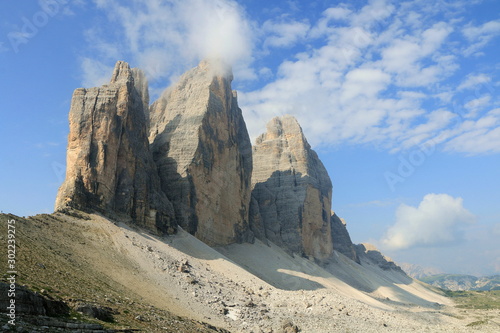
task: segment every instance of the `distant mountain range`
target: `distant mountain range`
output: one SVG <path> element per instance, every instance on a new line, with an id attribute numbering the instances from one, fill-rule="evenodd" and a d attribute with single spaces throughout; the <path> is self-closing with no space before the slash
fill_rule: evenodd
<path id="1" fill-rule="evenodd" d="M 437 275 L 429 276 L 420 278 L 421 281 L 440 288 L 447 289 L 455 291 L 470 290 L 484 291 L 491 290 L 500 290 L 500 275 L 489 276 L 485 277 L 478 277 L 469 275 L 455 274 L 439 274 Z"/>
<path id="2" fill-rule="evenodd" d="M 435 268 L 429 267 L 423 267 L 419 265 L 407 263 L 402 263 L 398 265 L 410 276 L 416 279 L 419 279 L 430 276 L 445 273 Z"/>
<path id="3" fill-rule="evenodd" d="M 447 274 L 440 271 L 438 269 L 425 267 L 413 264 L 404 263 L 399 265 L 409 276 L 431 285 L 437 287 L 454 291 L 473 290 L 481 291 L 488 290 L 500 290 L 500 275 L 478 277 L 470 275 L 460 274 Z"/>

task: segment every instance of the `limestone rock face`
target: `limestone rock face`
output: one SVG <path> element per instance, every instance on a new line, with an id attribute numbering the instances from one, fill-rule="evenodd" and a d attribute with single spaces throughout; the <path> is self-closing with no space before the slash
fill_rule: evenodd
<path id="1" fill-rule="evenodd" d="M 331 232 L 330 213 L 332 189 L 332 184 L 327 172 L 317 155 L 311 148 L 304 136 L 301 127 L 293 116 L 284 116 L 272 119 L 267 125 L 267 132 L 258 137 L 253 148 L 253 169 L 252 180 L 253 188 L 252 195 L 257 203 L 259 216 L 255 213 L 250 225 L 256 235 L 264 235 L 271 241 L 292 253 L 309 256 L 321 261 L 330 257 L 333 251 Z"/>
<path id="2" fill-rule="evenodd" d="M 110 83 L 101 87 L 86 89 L 82 88 L 76 89 L 73 95 L 69 117 L 70 131 L 68 139 L 66 179 L 60 188 L 56 199 L 55 210 L 71 207 L 84 210 L 93 209 L 112 217 L 116 215 L 127 216 L 139 225 L 160 233 L 171 232 L 175 224 L 173 207 L 161 190 L 159 177 L 149 148 L 145 110 L 149 102 L 147 81 L 140 70 L 130 68 L 127 63 L 120 61 L 116 64 Z"/>
<path id="3" fill-rule="evenodd" d="M 337 216 L 334 212 L 331 217 L 331 228 L 333 247 L 334 249 L 343 254 L 354 261 L 359 262 L 356 251 L 352 242 L 349 234 L 347 230 L 345 221 Z"/>
<path id="4" fill-rule="evenodd" d="M 213 246 L 253 240 L 248 227 L 248 219 L 251 187 L 252 155 L 250 139 L 240 110 L 237 103 L 236 93 L 231 90 L 232 73 L 230 69 L 215 61 L 203 61 L 198 66 L 184 74 L 175 85 L 167 89 L 164 93 L 150 108 L 150 140 L 153 154 L 161 179 L 162 188 L 174 205 L 176 219 L 180 226 L 206 243 Z"/>

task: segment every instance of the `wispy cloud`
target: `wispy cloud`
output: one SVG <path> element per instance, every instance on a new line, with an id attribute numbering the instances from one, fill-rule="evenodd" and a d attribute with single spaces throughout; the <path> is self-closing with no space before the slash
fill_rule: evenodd
<path id="1" fill-rule="evenodd" d="M 180 74 L 189 66 L 204 58 L 218 58 L 235 66 L 235 70 L 239 70 L 242 76 L 251 77 L 255 74 L 247 67 L 252 60 L 253 36 L 250 25 L 243 10 L 235 1 L 225 0 L 196 0 L 176 1 L 146 0 L 129 2 L 94 0 L 95 5 L 104 12 L 108 20 L 120 28 L 112 31 L 98 27 L 89 29 L 88 34 L 93 56 L 87 57 L 110 66 L 120 57 L 143 69 L 151 80 L 164 80 Z M 83 69 L 86 82 L 91 82 L 95 75 L 85 63 L 87 60 L 83 59 Z"/>
<path id="2" fill-rule="evenodd" d="M 500 103 L 492 83 L 497 80 L 497 74 L 485 71 L 464 74 L 462 68 L 471 52 L 464 49 L 472 47 L 479 52 L 498 35 L 499 20 L 474 24 L 466 20 L 464 12 L 473 3 L 464 1 L 452 2 L 426 0 L 402 3 L 386 0 L 372 0 L 361 6 L 343 4 L 326 8 L 318 18 L 298 9 L 269 8 L 268 18 L 250 17 L 235 0 L 191 0 L 181 1 L 140 0 L 127 2 L 95 0 L 95 4 L 105 13 L 107 20 L 119 27 L 110 32 L 103 25 L 90 28 L 87 33 L 91 54 L 81 58 L 86 84 L 103 82 L 99 72 L 113 65 L 117 58 L 124 59 L 145 70 L 155 89 L 163 87 L 203 57 L 220 57 L 232 64 L 239 91 L 239 99 L 251 137 L 255 138 L 263 131 L 268 120 L 274 116 L 288 113 L 297 117 L 312 145 L 333 146 L 346 143 L 368 145 L 397 152 L 430 140 L 446 149 L 471 154 L 492 152 L 494 146 L 500 146 L 494 122 L 489 121 L 490 127 L 485 127 L 481 120 L 491 110 L 497 108 Z M 457 144 L 466 138 L 476 141 L 464 146 L 459 151 Z M 486 139 L 495 141 L 481 149 L 476 147 Z M 481 126 L 481 130 L 470 130 L 471 126 Z"/>
<path id="3" fill-rule="evenodd" d="M 427 194 L 420 203 L 418 207 L 414 207 L 403 204 L 399 206 L 396 212 L 396 223 L 388 229 L 385 236 L 381 241 L 384 247 L 395 250 L 404 249 L 421 246 L 436 245 L 442 245 L 456 241 L 461 237 L 460 232 L 460 226 L 475 222 L 475 216 L 463 207 L 463 200 L 446 194 Z"/>
<path id="4" fill-rule="evenodd" d="M 380 145 L 393 149 L 412 135 L 416 122 L 424 120 L 425 111 L 421 106 L 428 93 L 427 88 L 450 76 L 457 67 L 453 56 L 442 53 L 441 49 L 454 28 L 445 22 L 436 22 L 414 30 L 402 26 L 402 21 L 411 14 L 385 1 L 372 1 L 365 6 L 357 10 L 341 6 L 327 9 L 319 20 L 313 24 L 309 35 L 317 39 L 317 47 L 297 54 L 296 59 L 283 62 L 279 68 L 277 79 L 259 90 L 242 94 L 240 100 L 249 123 L 256 128 L 262 128 L 266 120 L 274 114 L 293 113 L 301 122 L 312 144 L 332 145 L 347 141 L 353 143 L 368 143 Z M 253 137 L 259 135 L 249 128 Z M 397 93 L 402 89 L 406 90 L 404 94 Z M 417 140 L 412 140 L 412 144 L 418 144 Z"/>
<path id="5" fill-rule="evenodd" d="M 479 85 L 489 85 L 491 81 L 491 77 L 485 74 L 480 73 L 482 74 L 471 74 L 466 77 L 460 84 L 457 88 L 457 90 L 461 90 L 472 89 L 478 86 Z"/>
<path id="6" fill-rule="evenodd" d="M 478 85 L 488 84 L 492 78 L 489 74 L 471 74 L 458 84 L 450 78 L 459 74 L 463 59 L 456 46 L 465 43 L 462 32 L 464 3 L 452 5 L 442 2 L 436 4 L 426 1 L 398 4 L 389 1 L 377 0 L 359 8 L 343 5 L 327 9 L 316 22 L 312 21 L 306 42 L 316 46 L 295 54 L 295 59 L 287 59 L 281 63 L 275 80 L 258 90 L 242 93 L 240 99 L 252 137 L 256 137 L 269 117 L 278 114 L 291 113 L 299 119 L 312 145 L 335 145 L 344 143 L 369 144 L 396 152 L 430 140 L 437 143 L 445 143 L 465 133 L 461 122 L 466 118 L 478 121 L 488 109 L 494 108 L 498 101 L 491 85 L 489 91 L 477 91 Z M 490 23 L 475 29 L 469 24 L 468 38 L 487 40 L 493 38 L 494 25 Z M 495 140 L 495 127 L 489 127 L 483 139 L 479 131 L 472 137 L 477 143 L 486 139 Z M 472 154 L 490 152 L 491 149 L 476 149 L 467 152 Z M 438 13 L 446 12 L 449 18 L 438 20 Z M 475 88 L 472 94 L 467 92 L 465 100 L 462 93 Z M 490 145 L 500 146 L 500 142 L 496 141 Z M 476 46 L 481 49 L 486 43 Z"/>
<path id="7" fill-rule="evenodd" d="M 479 56 L 484 54 L 480 50 L 492 40 L 496 37 L 500 36 L 500 20 L 493 20 L 495 21 L 490 21 L 478 26 L 474 26 L 473 24 L 469 24 L 465 26 L 462 31 L 463 34 L 471 44 L 463 51 L 466 56 L 474 55 Z"/>
<path id="8" fill-rule="evenodd" d="M 280 19 L 267 20 L 262 26 L 262 31 L 266 36 L 263 44 L 265 48 L 272 47 L 288 47 L 292 46 L 297 42 L 305 38 L 311 26 L 306 21 L 298 21 L 288 20 L 285 18 L 278 18 Z"/>
<path id="9" fill-rule="evenodd" d="M 465 121 L 456 129 L 454 134 L 450 140 L 445 145 L 446 150 L 473 155 L 473 154 L 500 153 L 500 109 L 493 109 L 477 120 L 469 120 Z"/>
<path id="10" fill-rule="evenodd" d="M 108 83 L 111 77 L 113 71 L 113 67 L 105 64 L 98 60 L 90 58 L 82 58 L 81 64 L 83 75 L 82 85 L 85 87 L 89 87 L 98 86 Z"/>

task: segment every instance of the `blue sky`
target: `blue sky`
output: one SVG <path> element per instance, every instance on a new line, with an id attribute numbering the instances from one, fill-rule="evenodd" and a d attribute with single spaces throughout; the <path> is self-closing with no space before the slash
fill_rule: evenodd
<path id="1" fill-rule="evenodd" d="M 479 274 L 500 273 L 500 83 L 500 3 L 494 0 L 474 1 L 272 1 L 188 0 L 84 1 L 43 0 L 22 2 L 4 1 L 0 4 L 0 81 L 1 111 L 0 207 L 2 211 L 25 215 L 52 211 L 57 190 L 64 177 L 66 140 L 68 132 L 67 117 L 73 89 L 101 85 L 109 80 L 114 63 L 122 59 L 146 71 L 153 99 L 182 73 L 207 56 L 221 58 L 233 65 L 234 84 L 252 139 L 265 130 L 265 123 L 274 116 L 288 113 L 297 117 L 308 139 L 324 163 L 333 181 L 333 209 L 346 220 L 353 242 L 372 242 L 397 261 L 432 266 L 447 272 Z"/>

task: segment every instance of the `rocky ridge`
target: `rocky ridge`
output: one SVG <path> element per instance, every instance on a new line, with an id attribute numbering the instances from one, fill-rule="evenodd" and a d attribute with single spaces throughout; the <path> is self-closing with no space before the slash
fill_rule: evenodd
<path id="1" fill-rule="evenodd" d="M 231 89 L 232 73 L 230 68 L 219 61 L 204 61 L 181 76 L 177 83 L 169 88 L 149 107 L 148 84 L 143 72 L 121 61 L 117 62 L 110 83 L 101 87 L 75 90 L 70 111 L 70 134 L 68 139 L 67 174 L 56 200 L 56 211 L 71 208 L 83 210 L 95 210 L 112 218 L 128 218 L 135 224 L 161 234 L 173 233 L 178 225 L 210 246 L 223 246 L 235 243 L 253 242 L 255 236 L 265 243 L 271 242 L 291 253 L 327 263 L 335 250 L 360 264 L 359 255 L 367 255 L 363 250 L 357 251 L 352 243 L 343 220 L 331 212 L 332 184 L 326 169 L 307 141 L 297 120 L 292 116 L 275 117 L 267 125 L 267 132 L 258 137 L 252 148 L 241 110 L 238 105 L 236 92 Z"/>
<path id="2" fill-rule="evenodd" d="M 386 271 L 391 270 L 395 271 L 406 277 L 410 279 L 402 269 L 390 258 L 382 254 L 374 245 L 365 243 L 353 245 L 356 251 L 357 257 L 361 263 L 366 263 L 373 264 L 381 268 Z"/>

